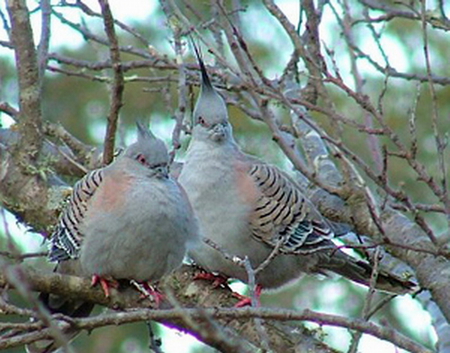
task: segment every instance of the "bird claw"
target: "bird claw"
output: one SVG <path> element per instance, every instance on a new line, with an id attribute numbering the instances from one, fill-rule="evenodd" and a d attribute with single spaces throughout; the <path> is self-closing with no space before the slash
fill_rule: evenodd
<path id="1" fill-rule="evenodd" d="M 234 306 L 235 308 L 239 308 L 247 306 L 252 306 L 252 298 L 247 296 L 245 296 L 235 292 L 234 293 L 233 291 L 232 296 L 240 300 Z M 260 298 L 262 290 L 262 286 L 258 285 L 257 285 L 255 289 L 255 293 L 254 293 L 256 300 L 256 307 L 260 307 L 261 305 Z"/>
<path id="2" fill-rule="evenodd" d="M 248 306 L 252 306 L 252 298 L 245 296 L 233 291 L 227 284 L 228 278 L 222 275 L 216 275 L 212 273 L 206 272 L 201 272 L 194 275 L 194 280 L 204 280 L 212 282 L 212 287 L 216 288 L 220 287 L 227 288 L 232 292 L 232 296 L 240 300 L 233 306 L 237 308 Z M 258 284 L 255 289 L 255 295 L 257 302 L 256 307 L 260 307 L 260 296 L 262 291 L 262 287 Z"/>
<path id="3" fill-rule="evenodd" d="M 160 304 L 165 298 L 164 294 L 160 293 L 155 287 L 146 282 L 139 283 L 139 282 L 133 280 L 132 279 L 131 284 L 135 286 L 137 290 L 141 293 L 141 299 L 144 299 L 152 297 L 154 301 L 157 308 L 159 308 Z"/>
<path id="4" fill-rule="evenodd" d="M 94 274 L 92 277 L 91 284 L 92 287 L 97 286 L 95 285 L 100 284 L 103 291 L 105 295 L 105 297 L 109 298 L 110 294 L 110 288 L 114 288 L 117 289 L 119 285 L 118 282 L 112 279 L 106 279 L 98 275 Z"/>
<path id="5" fill-rule="evenodd" d="M 212 286 L 215 288 L 222 287 L 226 288 L 228 287 L 229 289 L 227 282 L 228 278 L 222 275 L 216 275 L 212 273 L 204 272 L 200 272 L 202 273 L 198 273 L 194 276 L 194 280 L 204 280 L 212 282 Z"/>
<path id="6" fill-rule="evenodd" d="M 249 306 L 251 307 L 252 305 L 252 301 L 250 297 L 244 296 L 237 293 L 233 292 L 233 296 L 240 299 L 234 306 L 235 308 L 239 308 Z"/>

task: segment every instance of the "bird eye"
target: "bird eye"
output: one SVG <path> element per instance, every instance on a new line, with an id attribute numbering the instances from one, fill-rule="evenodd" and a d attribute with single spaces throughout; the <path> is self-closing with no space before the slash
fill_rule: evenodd
<path id="1" fill-rule="evenodd" d="M 140 163 L 144 165 L 148 164 L 147 163 L 146 158 L 145 159 L 144 155 L 140 154 L 138 156 L 137 154 L 136 160 Z"/>

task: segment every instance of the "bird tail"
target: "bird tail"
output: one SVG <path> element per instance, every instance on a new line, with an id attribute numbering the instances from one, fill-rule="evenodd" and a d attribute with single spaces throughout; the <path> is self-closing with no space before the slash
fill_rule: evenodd
<path id="1" fill-rule="evenodd" d="M 85 317 L 89 316 L 93 309 L 95 304 L 79 300 L 68 299 L 61 296 L 48 293 L 40 293 L 39 298 L 40 302 L 44 305 L 51 314 L 59 313 L 68 316 L 76 318 Z M 67 351 L 67 349 L 63 349 L 54 339 L 44 339 L 31 343 L 26 346 L 26 351 L 29 353 L 46 353 Z M 62 261 L 57 265 L 54 271 L 62 274 L 73 275 L 80 275 L 81 271 L 79 267 L 79 261 L 75 260 Z M 79 331 L 74 329 L 64 333 L 66 344 L 72 340 L 78 335 Z"/>
<path id="2" fill-rule="evenodd" d="M 370 282 L 373 271 L 374 270 L 372 265 L 365 261 L 356 259 L 339 250 L 334 250 L 329 253 L 326 261 L 321 261 L 321 269 L 329 270 L 356 282 L 370 287 Z M 419 286 L 407 276 L 400 276 L 381 269 L 378 272 L 375 287 L 378 290 L 394 294 L 399 294 L 414 293 L 419 290 Z"/>

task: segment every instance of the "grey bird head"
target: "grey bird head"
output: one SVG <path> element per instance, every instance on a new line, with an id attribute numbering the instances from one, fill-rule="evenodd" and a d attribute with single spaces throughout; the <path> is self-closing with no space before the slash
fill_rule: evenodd
<path id="1" fill-rule="evenodd" d="M 202 77 L 200 94 L 197 100 L 193 114 L 193 137 L 196 139 L 206 141 L 212 141 L 217 143 L 221 143 L 232 139 L 232 129 L 228 117 L 227 107 L 222 97 L 217 92 L 212 85 L 201 56 L 194 42 L 193 44 L 194 49 L 200 68 Z"/>
<path id="2" fill-rule="evenodd" d="M 137 122 L 138 137 L 137 142 L 134 143 L 127 148 L 124 153 L 124 158 L 132 159 L 135 163 L 130 163 L 130 167 L 139 172 L 144 172 L 147 176 L 167 177 L 168 173 L 169 157 L 167 149 L 163 141 L 159 139 L 147 128 L 142 123 Z"/>

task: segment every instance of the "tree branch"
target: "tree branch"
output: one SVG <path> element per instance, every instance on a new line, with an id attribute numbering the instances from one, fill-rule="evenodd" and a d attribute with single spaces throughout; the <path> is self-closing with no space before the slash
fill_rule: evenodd
<path id="1" fill-rule="evenodd" d="M 119 45 L 114 26 L 114 20 L 109 5 L 108 0 L 99 0 L 104 23 L 105 31 L 107 34 L 109 42 L 110 56 L 113 68 L 113 83 L 111 88 L 110 111 L 107 122 L 106 137 L 105 135 L 103 162 L 106 165 L 113 161 L 115 140 L 115 135 L 117 128 L 117 124 L 120 110 L 123 104 L 122 99 L 123 99 L 124 83 L 123 71 L 121 62 Z"/>
<path id="2" fill-rule="evenodd" d="M 252 318 L 280 321 L 311 321 L 319 324 L 342 327 L 363 332 L 388 341 L 411 352 L 418 353 L 429 353 L 430 351 L 390 328 L 379 326 L 361 319 L 353 319 L 305 310 L 300 312 L 291 310 L 260 308 L 226 308 L 236 302 L 228 289 L 213 288 L 210 284 L 203 281 L 191 281 L 197 270 L 185 265 L 165 280 L 163 285 L 164 291 L 175 294 L 178 307 L 170 310 L 170 303 L 164 301 L 161 310 L 147 309 L 150 303 L 139 298 L 139 293 L 130 288 L 119 291 L 113 290 L 109 299 L 105 297 L 101 289 L 91 287 L 89 280 L 55 273 L 43 273 L 24 266 L 21 271 L 25 276 L 24 280 L 31 290 L 49 292 L 66 297 L 89 300 L 101 305 L 105 305 L 116 310 L 125 310 L 125 312 L 105 314 L 90 318 L 68 320 L 63 317 L 54 316 L 59 328 L 65 331 L 71 328 L 91 330 L 98 327 L 142 321 L 155 320 L 165 324 L 199 332 L 199 328 L 211 319 L 217 319 L 217 323 L 224 326 L 227 335 L 235 340 L 234 344 L 228 343 L 225 352 L 231 352 L 238 346 L 247 350 L 254 345 L 259 348 L 259 343 Z M 288 326 L 274 324 L 266 321 L 264 324 L 267 331 L 271 348 L 276 352 L 304 348 L 304 341 L 311 345 L 311 336 L 306 331 L 297 329 L 295 333 L 287 331 Z M 39 339 L 50 337 L 48 331 L 34 324 L 35 329 L 40 331 Z M 315 352 L 331 351 L 316 341 Z M 13 341 L 1 340 L 0 349 L 12 346 Z M 0 287 L 7 285 L 10 281 L 0 273 Z M 216 345 L 217 341 L 213 334 L 209 339 L 200 335 L 208 343 Z"/>

